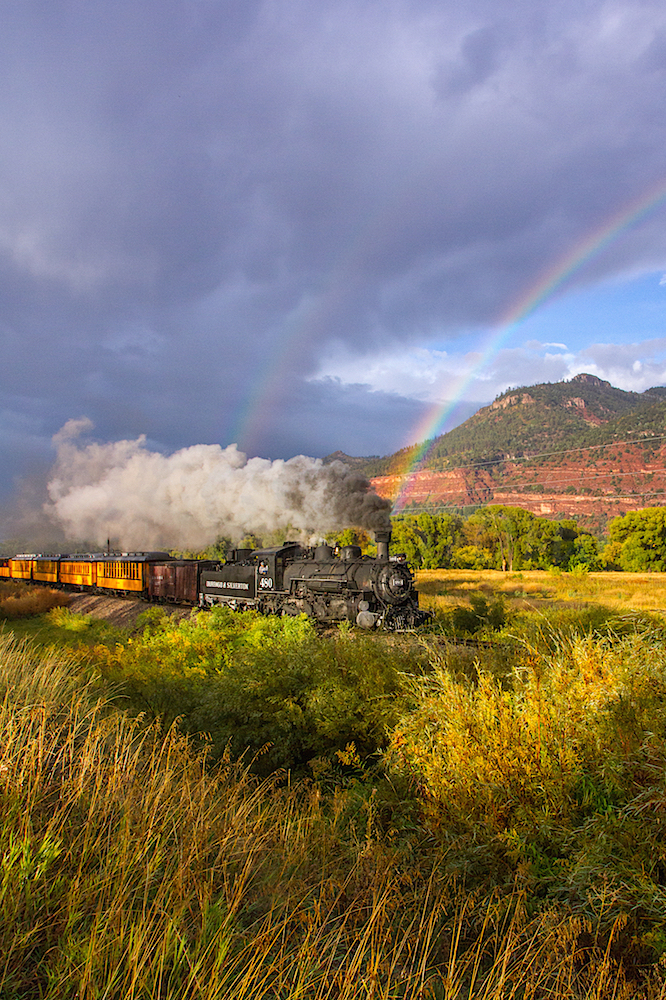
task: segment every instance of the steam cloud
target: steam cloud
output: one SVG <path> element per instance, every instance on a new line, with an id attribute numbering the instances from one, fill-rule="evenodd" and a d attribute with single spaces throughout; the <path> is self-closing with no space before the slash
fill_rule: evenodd
<path id="1" fill-rule="evenodd" d="M 76 438 L 94 426 L 87 418 L 68 421 L 53 439 L 57 449 L 57 462 L 47 490 L 52 501 L 45 506 L 49 516 L 62 524 L 71 538 L 117 539 L 123 548 L 135 550 L 165 547 L 198 548 L 211 543 L 221 534 L 238 541 L 246 533 L 266 534 L 289 526 L 307 535 L 320 535 L 350 526 L 373 530 L 389 528 L 390 503 L 372 491 L 368 480 L 339 461 L 324 466 L 321 460 L 300 456 L 285 461 L 246 457 L 236 446 L 196 445 L 167 456 L 147 450 L 144 435 L 135 440 L 83 445 Z"/>

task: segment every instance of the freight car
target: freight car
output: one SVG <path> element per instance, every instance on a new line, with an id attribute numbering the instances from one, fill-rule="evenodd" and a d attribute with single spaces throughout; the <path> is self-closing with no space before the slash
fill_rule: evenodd
<path id="1" fill-rule="evenodd" d="M 357 545 L 344 546 L 336 554 L 328 544 L 306 549 L 294 541 L 275 548 L 230 550 L 225 562 L 174 559 L 164 552 L 87 554 L 45 557 L 25 554 L 0 562 L 0 575 L 89 592 L 136 596 L 154 603 L 186 604 L 206 608 L 224 604 L 234 609 L 253 608 L 264 614 L 297 615 L 303 613 L 325 623 L 347 620 L 367 629 L 379 627 L 395 630 L 413 628 L 425 622 L 428 614 L 420 610 L 413 576 L 403 556 L 389 556 L 390 531 L 376 533 L 377 557 L 364 556 Z"/>

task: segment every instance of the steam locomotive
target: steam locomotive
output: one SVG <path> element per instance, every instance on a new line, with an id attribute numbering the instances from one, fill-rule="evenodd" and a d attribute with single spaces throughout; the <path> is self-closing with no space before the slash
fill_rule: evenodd
<path id="1" fill-rule="evenodd" d="M 367 629 L 405 630 L 419 626 L 429 616 L 420 609 L 413 575 L 403 555 L 389 556 L 390 531 L 377 531 L 377 558 L 364 556 L 357 545 L 345 545 L 337 553 L 325 543 L 309 549 L 291 541 L 275 548 L 230 550 L 224 563 L 207 560 L 179 560 L 163 552 L 78 554 L 70 556 L 23 555 L 0 560 L 0 577 L 24 580 L 95 593 L 135 596 L 151 602 L 183 604 L 207 608 L 222 604 L 235 609 L 252 607 L 265 614 L 296 615 L 304 613 L 323 623 L 349 621 Z"/>

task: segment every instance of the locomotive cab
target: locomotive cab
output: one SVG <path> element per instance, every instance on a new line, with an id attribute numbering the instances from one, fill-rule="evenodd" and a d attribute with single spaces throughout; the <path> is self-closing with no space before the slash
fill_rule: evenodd
<path id="1" fill-rule="evenodd" d="M 280 604 L 276 597 L 284 591 L 284 574 L 286 566 L 295 559 L 303 556 L 305 552 L 297 542 L 286 542 L 283 546 L 256 550 L 242 549 L 230 550 L 227 561 L 215 571 L 203 572 L 201 576 L 199 602 L 202 607 L 225 603 L 233 608 L 244 606 L 274 612 L 280 611 Z"/>
<path id="2" fill-rule="evenodd" d="M 270 592 L 281 592 L 286 589 L 284 583 L 285 568 L 296 559 L 305 557 L 306 551 L 296 542 L 286 542 L 283 546 L 276 548 L 259 549 L 252 552 L 251 560 L 257 564 L 257 590 L 258 594 Z"/>

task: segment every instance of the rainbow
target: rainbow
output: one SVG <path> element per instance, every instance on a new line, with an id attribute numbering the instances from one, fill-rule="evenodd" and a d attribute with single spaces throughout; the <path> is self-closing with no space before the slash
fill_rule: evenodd
<path id="1" fill-rule="evenodd" d="M 274 331 L 273 348 L 269 344 L 262 349 L 263 363 L 258 369 L 250 391 L 237 413 L 230 440 L 238 441 L 243 447 L 252 446 L 254 440 L 273 417 L 278 400 L 282 397 L 285 383 L 292 381 L 294 371 L 299 371 L 299 359 L 312 350 L 312 345 L 325 337 L 336 316 L 342 315 L 361 287 L 362 263 L 390 238 L 391 218 L 379 208 L 359 226 L 320 285 L 304 295 L 285 318 L 280 330 Z"/>
<path id="2" fill-rule="evenodd" d="M 499 318 L 469 368 L 454 381 L 450 390 L 450 399 L 443 404 L 437 403 L 414 429 L 409 438 L 420 443 L 417 447 L 408 449 L 404 463 L 397 473 L 401 482 L 393 507 L 394 513 L 402 511 L 410 501 L 410 494 L 416 481 L 414 474 L 424 463 L 444 423 L 461 399 L 474 378 L 493 360 L 513 332 L 516 326 L 532 314 L 560 288 L 572 276 L 629 228 L 662 205 L 666 198 L 666 181 L 662 180 L 625 206 L 602 225 L 597 227 L 541 274 L 536 281 Z"/>

